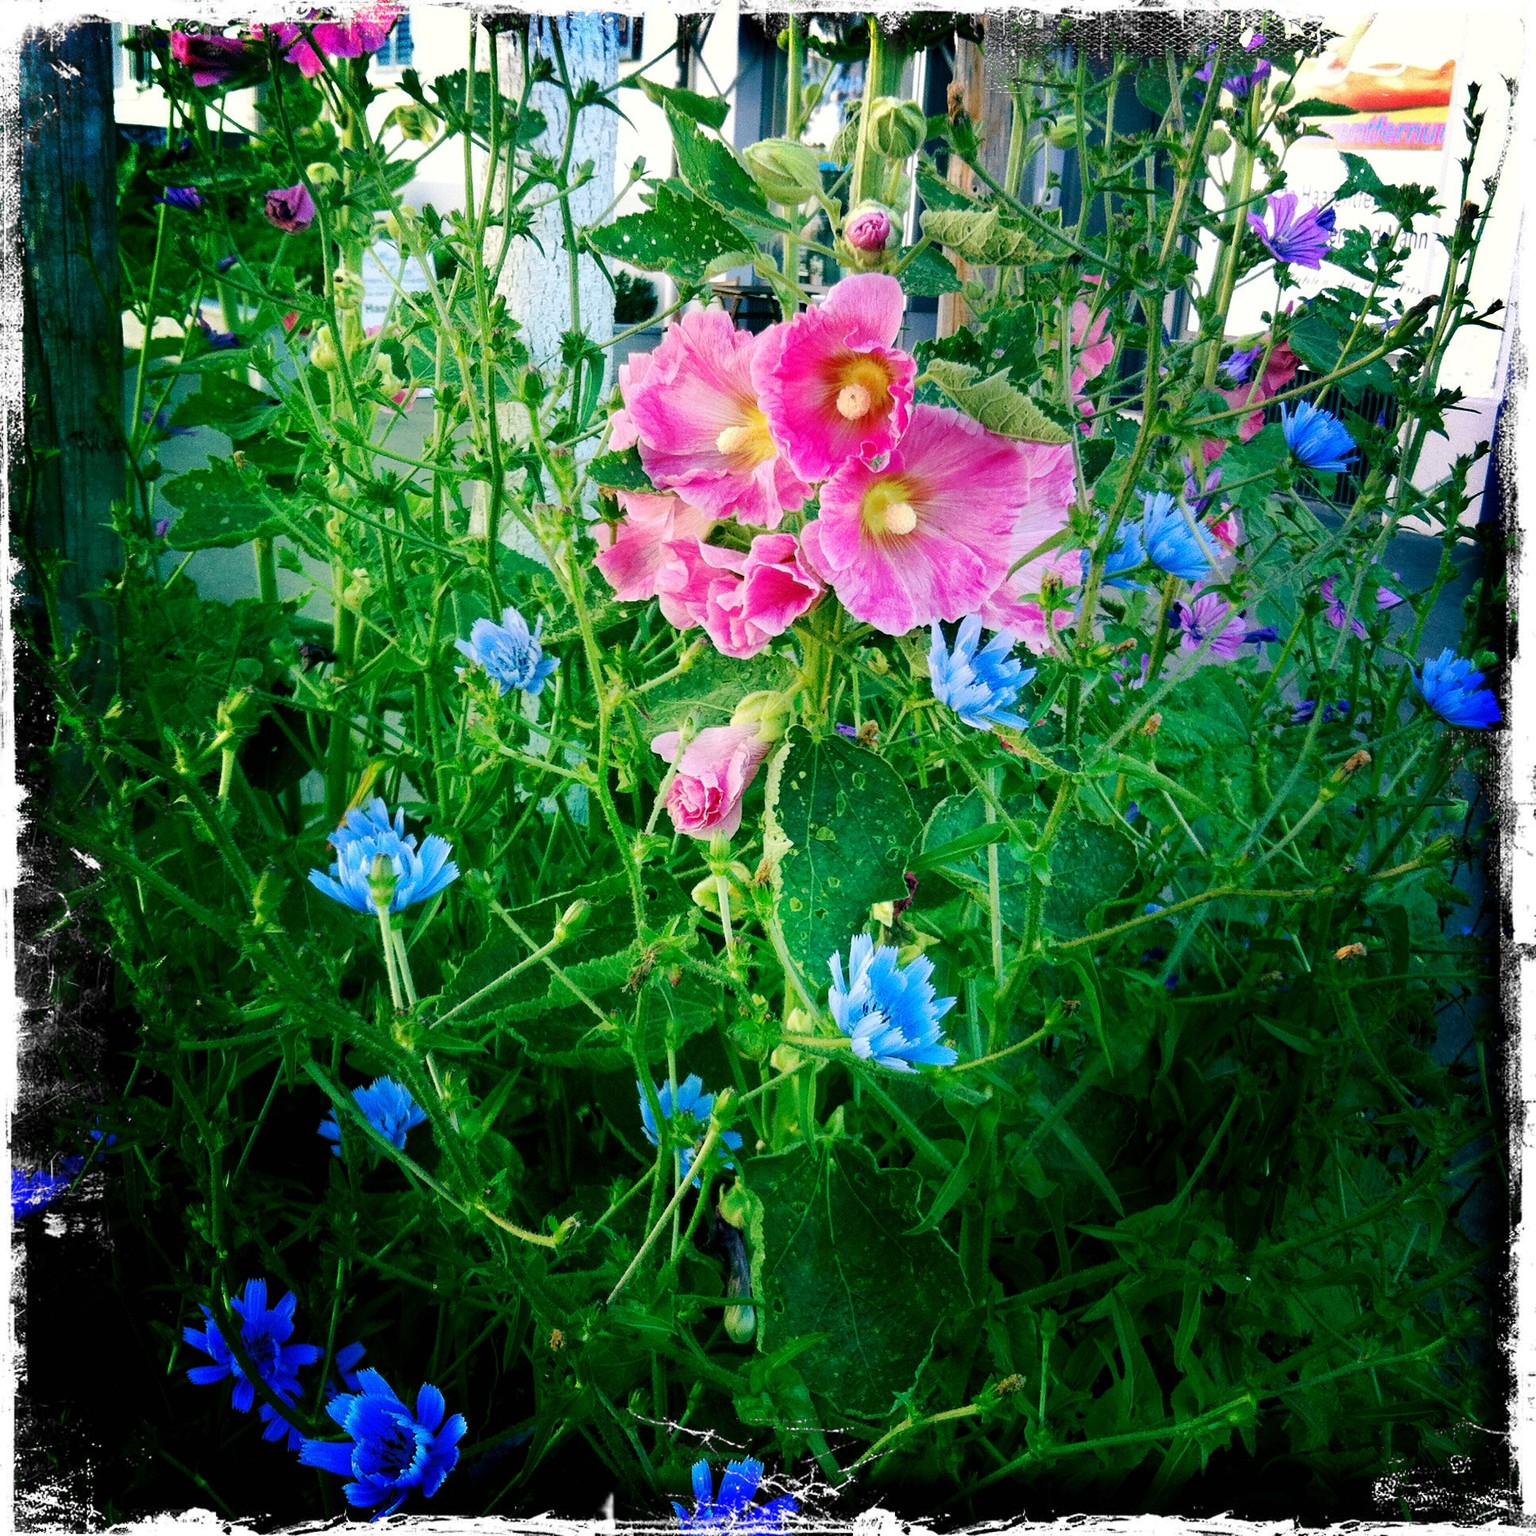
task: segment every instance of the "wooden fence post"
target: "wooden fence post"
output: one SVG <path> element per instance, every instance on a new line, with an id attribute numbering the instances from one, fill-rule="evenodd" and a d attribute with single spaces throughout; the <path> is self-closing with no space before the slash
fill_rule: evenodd
<path id="1" fill-rule="evenodd" d="M 121 568 L 121 546 L 112 526 L 112 503 L 125 495 L 125 457 L 115 417 L 121 412 L 123 353 L 119 302 L 112 38 L 108 23 L 88 22 L 53 31 L 34 30 L 24 35 L 20 55 L 20 209 L 24 327 L 23 456 L 12 472 L 12 526 L 34 552 L 60 556 L 59 591 L 62 623 L 67 635 L 84 624 L 98 637 L 92 691 L 111 685 L 111 608 L 85 597 Z"/>

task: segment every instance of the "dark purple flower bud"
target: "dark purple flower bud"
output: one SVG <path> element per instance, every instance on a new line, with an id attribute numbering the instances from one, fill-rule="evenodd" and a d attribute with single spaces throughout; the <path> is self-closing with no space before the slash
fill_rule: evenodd
<path id="1" fill-rule="evenodd" d="M 1127 823 L 1134 823 L 1141 814 L 1138 802 L 1134 801 L 1128 803 L 1124 813 L 1124 818 Z"/>
<path id="2" fill-rule="evenodd" d="M 168 516 L 156 519 L 152 526 L 153 533 L 156 538 L 165 538 L 171 525 L 171 520 Z"/>
<path id="3" fill-rule="evenodd" d="M 236 254 L 231 254 L 220 258 L 216 264 L 216 271 L 221 274 L 228 273 L 238 262 L 240 257 Z"/>
<path id="4" fill-rule="evenodd" d="M 835 729 L 838 734 L 850 738 L 857 739 L 858 735 L 858 731 L 854 726 L 843 723 L 837 723 Z"/>
<path id="5" fill-rule="evenodd" d="M 899 915 L 903 913 L 910 907 L 918 889 L 919 883 L 916 875 L 907 870 L 904 874 L 904 880 L 909 894 L 905 897 L 892 903 L 893 915 Z"/>
<path id="6" fill-rule="evenodd" d="M 314 201 L 306 186 L 301 182 L 289 188 L 268 190 L 265 195 L 264 212 L 266 219 L 277 228 L 287 232 L 298 232 L 308 229 L 316 214 Z"/>
<path id="7" fill-rule="evenodd" d="M 167 187 L 162 195 L 153 201 L 186 211 L 201 209 L 206 204 L 202 194 L 192 187 Z"/>
<path id="8" fill-rule="evenodd" d="M 1234 386 L 1240 386 L 1250 381 L 1254 365 L 1265 350 L 1261 342 L 1250 348 L 1234 351 L 1220 364 L 1221 370 L 1231 379 Z"/>
<path id="9" fill-rule="evenodd" d="M 338 659 L 337 652 L 321 644 L 313 642 L 302 642 L 299 647 L 301 669 L 307 671 L 323 663 L 335 663 Z"/>
<path id="10" fill-rule="evenodd" d="M 205 339 L 211 349 L 220 350 L 238 347 L 241 343 L 238 335 L 232 332 L 215 331 L 199 312 L 195 318 L 195 322 L 202 332 Z"/>

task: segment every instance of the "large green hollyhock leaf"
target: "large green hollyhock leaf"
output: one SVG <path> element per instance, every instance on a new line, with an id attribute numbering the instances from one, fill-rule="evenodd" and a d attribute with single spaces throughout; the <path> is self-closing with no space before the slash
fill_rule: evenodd
<path id="1" fill-rule="evenodd" d="M 822 1343 L 797 1355 L 796 1364 L 808 1387 L 843 1417 L 880 1418 L 890 1412 L 897 1394 L 909 1390 L 929 1350 L 936 1326 L 968 1304 L 957 1257 L 938 1233 L 907 1235 L 918 1219 L 916 1197 L 921 1178 L 907 1170 L 880 1172 L 869 1153 L 855 1143 L 841 1142 L 751 1159 L 746 1180 L 762 1204 L 762 1278 L 764 1306 L 760 1314 L 759 1349 L 772 1353 L 807 1335 L 823 1335 Z"/>
<path id="2" fill-rule="evenodd" d="M 904 878 L 920 828 L 911 797 L 896 770 L 875 752 L 838 735 L 816 740 L 802 727 L 794 727 L 770 764 L 766 793 L 769 851 L 776 854 L 774 881 L 779 920 L 790 954 L 800 963 L 813 987 L 825 984 L 829 956 L 846 947 L 851 935 L 865 928 L 871 904 L 906 896 Z"/>

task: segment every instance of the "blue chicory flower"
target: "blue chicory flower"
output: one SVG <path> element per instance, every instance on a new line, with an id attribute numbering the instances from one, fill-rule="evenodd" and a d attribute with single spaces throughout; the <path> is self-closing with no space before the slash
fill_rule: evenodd
<path id="1" fill-rule="evenodd" d="M 1251 211 L 1247 223 L 1274 259 L 1318 270 L 1331 243 L 1336 217 L 1332 206 L 1322 209 L 1314 207 L 1297 216 L 1298 199 L 1294 193 L 1282 192 L 1268 195 L 1265 217 Z"/>
<path id="2" fill-rule="evenodd" d="M 461 1413 L 446 1418 L 446 1403 L 438 1387 L 425 1383 L 418 1391 L 414 1412 L 400 1399 L 378 1371 L 368 1368 L 356 1373 L 358 1390 L 334 1397 L 325 1409 L 350 1438 L 350 1443 L 305 1439 L 299 1453 L 299 1463 L 353 1479 L 344 1485 L 345 1497 L 356 1508 L 376 1508 L 375 1520 L 395 1511 L 414 1488 L 432 1498 L 459 1459 L 458 1443 L 468 1428 Z"/>
<path id="3" fill-rule="evenodd" d="M 305 1440 L 303 1432 L 283 1417 L 267 1402 L 258 1404 L 258 1414 L 263 1427 L 263 1439 L 272 1442 L 286 1439 L 287 1449 L 296 1452 L 301 1450 Z M 367 1350 L 359 1341 L 337 1350 L 332 1362 L 342 1384 L 327 1383 L 327 1399 L 332 1398 L 344 1388 L 353 1391 L 358 1390 L 357 1366 Z"/>
<path id="4" fill-rule="evenodd" d="M 505 608 L 499 625 L 486 618 L 477 619 L 472 627 L 469 641 L 455 640 L 455 647 L 474 664 L 482 668 L 497 685 L 501 695 L 517 688 L 533 697 L 540 693 L 546 679 L 558 666 L 558 658 L 545 656 L 540 642 L 543 620 L 541 615 L 531 633 L 524 617 L 511 606 Z"/>
<path id="5" fill-rule="evenodd" d="M 1124 820 L 1128 823 L 1133 823 L 1138 819 L 1141 814 L 1139 803 L 1133 799 L 1127 805 L 1123 814 Z"/>
<path id="6" fill-rule="evenodd" d="M 933 962 L 924 954 L 901 966 L 895 946 L 875 947 L 870 935 L 864 932 L 852 937 L 846 983 L 840 953 L 828 958 L 833 980 L 827 1003 L 838 1029 L 851 1040 L 855 1056 L 895 1071 L 914 1072 L 917 1065 L 947 1066 L 959 1059 L 955 1050 L 944 1043 L 939 1021 L 955 1006 L 956 997 L 936 998 L 931 981 Z"/>
<path id="7" fill-rule="evenodd" d="M 353 1097 L 369 1124 L 398 1149 L 404 1149 L 408 1131 L 425 1121 L 427 1116 L 403 1085 L 386 1075 L 376 1079 L 365 1087 L 353 1089 Z M 319 1134 L 334 1144 L 331 1149 L 334 1156 L 341 1157 L 341 1132 L 334 1106 L 319 1126 Z"/>
<path id="8" fill-rule="evenodd" d="M 673 1507 L 681 1532 L 729 1532 L 731 1536 L 769 1536 L 783 1530 L 785 1517 L 798 1509 L 797 1501 L 791 1495 L 782 1495 L 759 1505 L 752 1502 L 758 1491 L 763 1475 L 763 1465 L 753 1458 L 730 1462 L 721 1477 L 718 1499 L 714 1495 L 712 1474 L 707 1459 L 694 1463 L 691 1476 L 695 1507 L 691 1513 L 674 1501 Z"/>
<path id="9" fill-rule="evenodd" d="M 1343 471 L 1356 453 L 1356 445 L 1348 430 L 1332 414 L 1305 401 L 1300 401 L 1292 413 L 1288 407 L 1281 406 L 1281 425 L 1287 444 L 1299 463 L 1315 471 Z"/>
<path id="10" fill-rule="evenodd" d="M 73 1178 L 67 1170 L 58 1174 L 43 1168 L 30 1172 L 12 1165 L 12 1190 L 13 1220 L 19 1220 L 50 1205 L 71 1186 Z"/>
<path id="11" fill-rule="evenodd" d="M 708 1122 L 715 1100 L 714 1093 L 704 1093 L 702 1081 L 697 1074 L 691 1074 L 677 1086 L 675 1104 L 670 1082 L 654 1086 L 664 1120 L 671 1120 L 674 1115 L 690 1115 L 702 1125 Z M 643 1134 L 653 1146 L 659 1145 L 658 1127 L 642 1084 L 637 1081 Z M 701 1141 L 680 1150 L 680 1178 L 687 1180 Z M 732 1151 L 739 1150 L 743 1143 L 739 1133 L 729 1130 L 722 1133 L 721 1142 Z M 696 1188 L 702 1183 L 697 1176 L 691 1179 Z M 728 1159 L 723 1161 L 723 1166 L 729 1168 L 734 1166 Z"/>
<path id="12" fill-rule="evenodd" d="M 441 835 L 427 835 L 418 851 L 415 836 L 404 833 L 404 809 L 397 810 L 392 825 L 384 801 L 376 796 L 365 809 L 351 809 L 341 825 L 328 839 L 338 855 L 328 874 L 316 868 L 309 871 L 310 882 L 325 894 L 365 915 L 375 911 L 369 882 L 375 857 L 382 854 L 392 866 L 395 884 L 389 910 L 398 911 L 440 892 L 459 876 L 457 865 L 448 859 L 453 848 Z"/>
<path id="13" fill-rule="evenodd" d="M 1426 660 L 1421 670 L 1413 674 L 1415 686 L 1426 704 L 1451 725 L 1480 729 L 1485 729 L 1501 721 L 1502 716 L 1495 694 L 1485 686 L 1483 673 L 1474 669 L 1469 660 L 1457 656 L 1448 646 L 1437 657 Z"/>
<path id="14" fill-rule="evenodd" d="M 316 1345 L 288 1343 L 292 1334 L 296 1299 L 290 1291 L 273 1307 L 267 1305 L 267 1283 L 263 1278 L 247 1281 L 242 1295 L 230 1300 L 231 1311 L 240 1319 L 240 1341 L 267 1386 L 279 1397 L 289 1401 L 299 1393 L 298 1370 L 319 1360 L 323 1352 Z M 184 1327 L 183 1339 L 212 1358 L 214 1364 L 190 1367 L 188 1377 L 195 1384 L 212 1384 L 227 1378 L 233 1381 L 232 1404 L 238 1411 L 249 1412 L 255 1401 L 255 1390 L 206 1306 L 202 1308 L 205 1330 Z"/>
<path id="15" fill-rule="evenodd" d="M 1213 564 L 1214 552 L 1194 522 L 1167 492 L 1143 493 L 1144 511 L 1140 533 L 1149 560 L 1165 572 L 1188 581 L 1198 580 L 1209 572 Z"/>
<path id="16" fill-rule="evenodd" d="M 1124 573 L 1135 569 L 1145 563 L 1147 555 L 1143 542 L 1141 525 L 1134 523 L 1122 523 L 1115 547 L 1106 558 L 1102 580 L 1102 586 L 1124 589 L 1143 590 L 1143 584 L 1129 579 Z M 1091 550 L 1080 550 L 1082 581 L 1086 584 L 1091 564 Z"/>
<path id="17" fill-rule="evenodd" d="M 977 614 L 963 618 L 952 650 L 946 647 L 942 628 L 936 621 L 931 627 L 931 642 L 928 660 L 934 697 L 950 707 L 968 727 L 989 731 L 999 724 L 1026 731 L 1030 723 L 1013 709 L 1022 690 L 1036 676 L 1036 668 L 1025 668 L 1013 654 L 1014 640 L 1005 633 L 998 633 L 983 649 L 977 650 L 982 621 Z"/>

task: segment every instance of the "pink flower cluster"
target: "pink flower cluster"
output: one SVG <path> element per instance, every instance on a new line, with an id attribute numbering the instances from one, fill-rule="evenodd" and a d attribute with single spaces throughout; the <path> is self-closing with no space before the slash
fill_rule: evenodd
<path id="1" fill-rule="evenodd" d="M 299 24 L 291 22 L 274 23 L 264 30 L 281 51 L 281 56 L 296 64 L 303 75 L 310 78 L 320 75 L 325 68 L 321 55 L 334 59 L 355 58 L 378 52 L 405 8 L 389 0 L 374 0 L 358 9 L 348 21 L 331 21 L 316 19 L 320 13 L 314 11 L 306 23 L 313 38 L 313 45 Z"/>
<path id="2" fill-rule="evenodd" d="M 736 657 L 752 656 L 811 608 L 829 586 L 852 616 L 892 636 L 982 611 L 990 624 L 1038 646 L 1043 640 L 1043 617 L 1025 598 L 1038 587 L 1042 561 L 1009 576 L 1010 565 L 1064 526 L 1073 488 L 1069 448 L 1003 439 L 955 410 L 913 403 L 914 359 L 895 346 L 902 324 L 904 297 L 896 279 L 872 273 L 845 277 L 817 306 L 756 336 L 737 331 L 718 308 L 689 313 L 671 327 L 654 352 L 632 357 L 618 372 L 623 405 L 613 424 L 612 446 L 635 446 L 657 495 L 620 493 L 624 522 L 599 531 L 598 567 L 623 599 L 657 598 L 666 618 L 681 629 L 702 625 L 719 650 Z M 815 496 L 815 514 L 795 533 L 774 530 Z M 729 523 L 766 528 L 744 547 Z"/>

